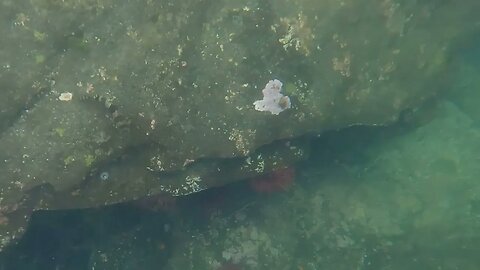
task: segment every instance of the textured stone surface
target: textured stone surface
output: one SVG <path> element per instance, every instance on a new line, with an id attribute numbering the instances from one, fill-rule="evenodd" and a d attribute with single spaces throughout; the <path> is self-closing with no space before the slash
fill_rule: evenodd
<path id="1" fill-rule="evenodd" d="M 303 157 L 308 146 L 291 138 L 354 125 L 384 125 L 396 120 L 403 110 L 417 106 L 425 99 L 435 94 L 447 67 L 449 49 L 476 26 L 473 11 L 480 5 L 472 1 L 461 6 L 450 0 L 435 4 L 419 4 L 414 1 L 373 1 L 368 5 L 355 1 L 188 1 L 99 1 L 78 0 L 62 2 L 40 1 L 5 1 L 1 2 L 0 103 L 1 107 L 0 166 L 0 207 L 5 217 L 21 210 L 95 206 L 123 201 L 161 192 L 183 195 L 286 165 Z M 256 111 L 252 103 L 260 98 L 265 83 L 274 78 L 281 80 L 293 107 L 279 115 Z M 17 227 L 12 216 L 4 225 L 5 232 Z M 71 100 L 60 101 L 61 93 L 72 93 Z M 279 140 L 284 140 L 266 149 L 258 148 Z M 109 179 L 101 180 L 98 175 L 107 172 Z"/>

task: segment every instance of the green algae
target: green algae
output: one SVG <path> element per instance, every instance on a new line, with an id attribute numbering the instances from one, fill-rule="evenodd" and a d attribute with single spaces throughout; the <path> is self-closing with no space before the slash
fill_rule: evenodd
<path id="1" fill-rule="evenodd" d="M 358 125 L 371 126 L 387 125 L 396 121 L 406 109 L 414 109 L 439 92 L 449 70 L 452 49 L 479 27 L 474 12 L 479 5 L 474 1 L 459 5 L 450 0 L 436 4 L 415 2 L 378 1 L 369 6 L 357 1 L 215 1 L 186 1 L 175 3 L 167 1 L 75 1 L 3 1 L 0 10 L 1 57 L 0 142 L 0 170 L 4 173 L 0 181 L 1 213 L 21 218 L 23 227 L 29 215 L 20 215 L 13 210 L 53 209 L 103 206 L 166 192 L 176 196 L 186 195 L 290 166 L 308 157 L 312 138 L 325 132 Z M 284 82 L 294 106 L 277 117 L 255 111 L 253 105 L 264 84 L 275 77 Z M 403 233 L 403 227 L 390 220 L 387 212 L 368 216 L 368 208 L 382 200 L 380 194 L 358 188 L 366 196 L 378 196 L 378 201 L 356 205 L 345 212 L 356 222 L 372 227 L 374 232 L 396 235 Z M 459 160 L 439 155 L 429 167 L 442 167 L 451 176 L 461 171 Z M 1 247 L 20 234 L 24 228 L 11 223 L 0 225 Z M 400 207 L 419 209 L 419 198 L 403 195 L 396 199 Z M 434 217 L 426 217 L 417 223 L 419 228 L 439 221 Z M 346 247 L 354 241 L 352 236 L 339 236 L 338 241 Z M 98 172 L 110 172 L 110 181 L 98 181 Z M 58 100 L 61 93 L 73 93 L 70 101 Z M 358 247 L 352 253 L 361 254 Z M 404 165 L 414 168 L 416 163 Z M 445 182 L 445 189 L 453 188 Z"/>

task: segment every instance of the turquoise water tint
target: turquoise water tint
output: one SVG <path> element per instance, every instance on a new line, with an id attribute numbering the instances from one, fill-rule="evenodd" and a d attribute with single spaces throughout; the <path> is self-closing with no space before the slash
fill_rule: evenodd
<path id="1" fill-rule="evenodd" d="M 145 0 L 0 0 L 0 269 L 11 270 L 258 270 L 397 270 L 410 269 L 475 270 L 480 268 L 480 1 L 427 0 L 236 0 Z"/>

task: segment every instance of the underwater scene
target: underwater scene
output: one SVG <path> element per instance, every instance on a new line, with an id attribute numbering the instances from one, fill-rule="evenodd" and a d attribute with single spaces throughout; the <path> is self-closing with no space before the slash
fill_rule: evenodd
<path id="1" fill-rule="evenodd" d="M 215 0 L 0 0 L 0 270 L 327 270 L 480 269 L 480 58 L 480 1 L 427 0 Z"/>

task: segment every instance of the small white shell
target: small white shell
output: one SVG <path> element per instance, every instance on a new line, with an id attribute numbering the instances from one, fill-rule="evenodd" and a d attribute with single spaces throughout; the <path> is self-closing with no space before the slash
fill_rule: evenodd
<path id="1" fill-rule="evenodd" d="M 61 101 L 71 101 L 73 97 L 73 94 L 69 92 L 63 92 L 65 93 L 61 93 L 59 97 L 57 98 Z"/>

